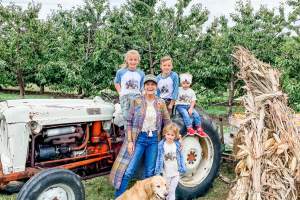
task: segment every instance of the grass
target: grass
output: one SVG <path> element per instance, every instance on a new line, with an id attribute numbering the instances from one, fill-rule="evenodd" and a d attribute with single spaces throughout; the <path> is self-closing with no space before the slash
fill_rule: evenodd
<path id="1" fill-rule="evenodd" d="M 114 196 L 114 191 L 113 187 L 109 184 L 107 176 L 103 176 L 101 177 L 93 178 L 93 179 L 85 181 L 84 182 L 86 197 L 87 200 L 112 200 Z M 229 185 L 225 183 L 218 178 L 214 180 L 213 186 L 204 197 L 197 198 L 197 200 L 225 200 L 227 196 L 229 189 Z M 232 179 L 234 178 L 233 172 L 233 168 L 232 164 L 223 164 L 221 168 L 221 174 L 222 174 Z M 0 200 L 15 200 L 16 198 L 16 194 L 11 195 L 0 193 Z"/>
<path id="2" fill-rule="evenodd" d="M 6 93 L 0 92 L 0 101 L 3 100 L 7 100 L 20 99 L 20 96 L 18 94 L 14 93 Z M 41 99 L 54 98 L 48 95 L 26 95 L 25 98 L 32 99 Z"/>
<path id="3" fill-rule="evenodd" d="M 104 177 L 100 177 L 85 181 L 84 182 L 86 197 L 87 200 L 108 200 L 113 199 L 114 194 L 114 190 L 112 186 L 108 182 L 107 176 L 102 176 Z M 225 183 L 218 178 L 214 182 L 212 187 L 209 191 L 205 197 L 201 197 L 196 200 L 225 200 L 227 196 L 229 189 L 229 185 Z M 226 107 L 222 106 L 212 106 L 208 107 L 203 107 L 208 114 L 221 115 L 226 113 Z M 221 174 L 233 178 L 233 166 L 226 164 L 227 165 L 222 165 L 221 170 Z M 6 93 L 0 92 L 0 100 L 19 99 L 19 95 L 15 93 Z M 0 195 L 0 200 L 16 200 L 16 194 L 9 195 L 2 192 Z M 54 98 L 48 95 L 26 95 L 25 98 L 32 98 L 36 99 L 41 98 L 41 99 L 48 98 Z M 240 109 L 239 107 L 235 109 Z"/>
<path id="4" fill-rule="evenodd" d="M 203 108 L 205 112 L 206 113 L 210 115 L 226 115 L 228 111 L 226 106 L 217 106 L 213 105 L 215 106 L 203 106 Z M 233 109 L 233 113 L 237 112 L 241 113 L 239 112 L 244 112 L 244 108 L 241 106 L 234 106 Z"/>

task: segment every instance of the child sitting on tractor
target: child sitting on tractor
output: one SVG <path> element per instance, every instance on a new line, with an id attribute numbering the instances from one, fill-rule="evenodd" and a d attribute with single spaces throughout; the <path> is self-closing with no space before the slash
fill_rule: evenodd
<path id="1" fill-rule="evenodd" d="M 188 73 L 185 73 L 180 75 L 180 81 L 181 87 L 179 87 L 179 91 L 178 98 L 176 101 L 175 106 L 176 104 L 176 109 L 179 113 L 183 119 L 185 125 L 187 129 L 187 134 L 189 135 L 193 135 L 197 134 L 201 137 L 208 137 L 208 136 L 203 130 L 201 126 L 201 120 L 202 120 L 198 112 L 194 109 L 196 101 L 196 95 L 194 91 L 191 87 L 192 79 L 192 75 Z M 193 122 L 194 122 L 196 129 L 195 131 L 193 128 Z"/>

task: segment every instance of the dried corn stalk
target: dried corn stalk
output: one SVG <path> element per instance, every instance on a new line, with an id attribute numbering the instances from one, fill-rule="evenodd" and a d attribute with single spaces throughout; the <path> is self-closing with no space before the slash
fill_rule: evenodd
<path id="1" fill-rule="evenodd" d="M 245 82 L 245 88 L 247 92 L 243 99 L 244 104 L 246 111 L 246 118 L 244 122 L 241 126 L 238 133 L 239 140 L 238 149 L 236 156 L 239 161 L 235 170 L 237 177 L 237 181 L 229 193 L 227 200 L 296 200 L 298 194 L 296 185 L 300 164 L 300 142 L 298 132 L 292 119 L 293 113 L 291 109 L 287 106 L 287 97 L 280 89 L 279 81 L 280 73 L 269 65 L 258 60 L 247 50 L 242 47 L 237 47 L 233 55 L 236 64 L 240 69 L 239 78 Z"/>

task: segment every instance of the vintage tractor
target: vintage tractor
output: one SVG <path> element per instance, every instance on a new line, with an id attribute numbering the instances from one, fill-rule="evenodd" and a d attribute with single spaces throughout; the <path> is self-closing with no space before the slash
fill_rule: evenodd
<path id="1" fill-rule="evenodd" d="M 120 115 L 115 112 L 115 106 L 98 98 L 92 100 L 72 99 L 58 99 L 10 100 L 0 102 L 0 151 L 1 155 L 0 172 L 0 185 L 2 189 L 7 190 L 16 189 L 16 183 L 25 183 L 19 193 L 17 199 L 40 200 L 81 200 L 85 198 L 84 188 L 80 180 L 108 174 L 118 153 L 124 138 L 124 131 L 119 119 Z M 203 129 L 211 137 L 202 139 L 197 136 L 184 136 L 183 143 L 183 151 L 188 171 L 185 175 L 181 177 L 177 192 L 177 199 L 191 199 L 205 194 L 211 185 L 219 170 L 221 154 L 219 137 L 211 120 L 205 119 L 203 123 Z M 173 120 L 182 128 L 181 133 L 185 135 L 185 129 L 179 116 L 175 114 Z"/>

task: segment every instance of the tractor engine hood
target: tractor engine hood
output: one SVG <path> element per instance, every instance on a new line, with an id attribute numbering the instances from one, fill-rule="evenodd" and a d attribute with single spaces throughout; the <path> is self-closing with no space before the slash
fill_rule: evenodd
<path id="1" fill-rule="evenodd" d="M 64 124 L 82 122 L 98 121 L 102 121 L 111 120 L 113 115 L 114 109 L 113 104 L 107 103 L 100 98 L 101 97 L 97 97 L 92 100 L 88 99 L 32 99 L 10 100 L 0 102 L 0 120 L 4 118 L 7 124 L 20 123 L 36 122 L 37 124 L 42 126 L 46 125 Z"/>

